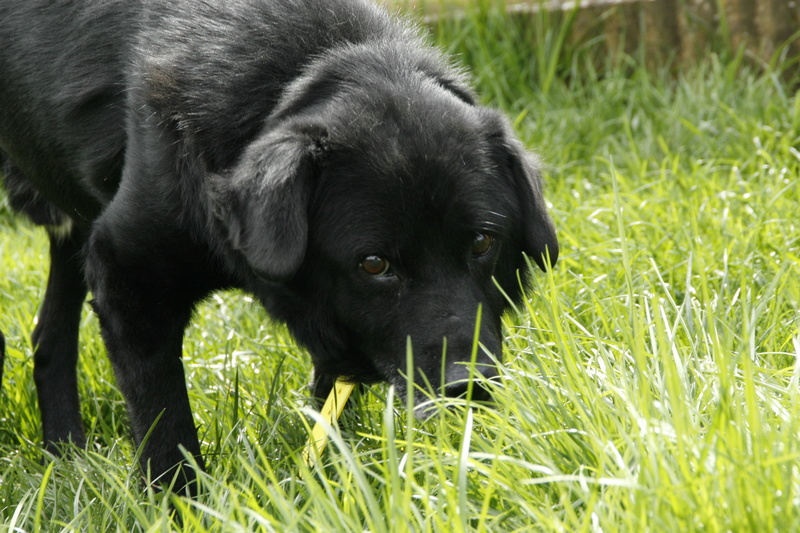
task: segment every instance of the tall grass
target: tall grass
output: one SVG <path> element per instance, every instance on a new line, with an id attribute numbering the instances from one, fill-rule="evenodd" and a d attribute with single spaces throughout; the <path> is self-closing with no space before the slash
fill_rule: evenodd
<path id="1" fill-rule="evenodd" d="M 202 307 L 183 344 L 191 398 L 209 466 L 200 499 L 189 501 L 144 489 L 136 470 L 121 397 L 115 386 L 94 319 L 87 307 L 82 331 L 81 392 L 91 447 L 66 459 L 42 458 L 29 335 L 41 296 L 47 251 L 42 233 L 0 209 L 0 324 L 9 344 L 0 404 L 0 519 L 8 531 L 693 531 L 792 531 L 800 528 L 800 251 L 800 100 L 779 72 L 750 70 L 732 55 L 715 56 L 675 77 L 639 68 L 633 60 L 623 67 L 595 69 L 591 49 L 568 49 L 560 38 L 562 22 L 545 19 L 523 28 L 482 5 L 467 17 L 434 26 L 434 38 L 471 70 L 486 101 L 509 112 L 521 137 L 547 162 L 547 194 L 563 251 L 555 271 L 534 274 L 535 287 L 522 308 L 507 316 L 506 352 L 494 408 L 450 400 L 451 407 L 424 424 L 411 419 L 391 389 L 375 385 L 352 399 L 321 465 L 310 470 L 300 457 L 314 414 L 304 407 L 307 356 L 245 296 L 236 292 L 217 295 Z"/>

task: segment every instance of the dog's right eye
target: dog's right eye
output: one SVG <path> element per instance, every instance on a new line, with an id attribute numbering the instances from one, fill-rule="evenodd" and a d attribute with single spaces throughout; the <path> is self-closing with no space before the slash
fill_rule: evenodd
<path id="1" fill-rule="evenodd" d="M 385 275 L 389 271 L 390 265 L 389 261 L 384 258 L 375 255 L 371 255 L 364 258 L 361 263 L 362 269 L 367 273 L 373 276 Z"/>
<path id="2" fill-rule="evenodd" d="M 484 233 L 481 233 L 476 235 L 473 241 L 472 246 L 472 252 L 473 256 L 478 257 L 483 256 L 489 253 L 492 248 L 493 244 L 493 240 L 492 236 Z"/>

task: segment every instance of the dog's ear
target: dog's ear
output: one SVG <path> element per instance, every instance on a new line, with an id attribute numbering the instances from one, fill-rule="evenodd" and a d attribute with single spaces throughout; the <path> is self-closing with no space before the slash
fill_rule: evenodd
<path id="1" fill-rule="evenodd" d="M 492 136 L 499 165 L 510 173 L 512 180 L 512 186 L 516 192 L 521 215 L 519 228 L 523 250 L 543 271 L 555 265 L 559 252 L 559 248 L 554 225 L 547 211 L 543 195 L 543 186 L 537 159 L 534 155 L 527 152 L 511 131 L 509 125 L 503 124 L 500 132 Z"/>
<path id="2" fill-rule="evenodd" d="M 272 281 L 282 281 L 290 278 L 300 266 L 305 256 L 308 234 L 307 212 L 318 167 L 323 132 L 299 132 L 285 127 L 279 127 L 265 133 L 249 145 L 231 174 L 217 186 L 216 203 L 217 216 L 225 225 L 231 246 L 242 254 L 250 267 L 259 277 Z"/>

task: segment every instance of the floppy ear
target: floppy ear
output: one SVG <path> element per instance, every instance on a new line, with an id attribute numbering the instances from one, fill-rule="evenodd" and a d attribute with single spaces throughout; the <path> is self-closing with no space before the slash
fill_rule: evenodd
<path id="1" fill-rule="evenodd" d="M 547 211 L 543 195 L 543 187 L 536 157 L 526 151 L 522 145 L 511 133 L 509 126 L 504 126 L 502 135 L 497 139 L 500 144 L 500 163 L 510 172 L 517 195 L 521 216 L 519 220 L 523 251 L 534 260 L 543 271 L 555 265 L 559 251 L 554 225 Z"/>
<path id="2" fill-rule="evenodd" d="M 307 213 L 316 169 L 315 154 L 320 145 L 309 136 L 282 127 L 263 134 L 249 146 L 227 180 L 219 186 L 216 211 L 226 228 L 230 245 L 242 254 L 250 267 L 258 276 L 271 281 L 279 281 L 289 279 L 300 266 L 305 256 L 308 233 Z"/>

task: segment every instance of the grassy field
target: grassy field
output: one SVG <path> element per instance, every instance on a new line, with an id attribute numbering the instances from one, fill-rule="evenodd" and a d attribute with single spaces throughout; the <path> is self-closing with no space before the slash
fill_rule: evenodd
<path id="1" fill-rule="evenodd" d="M 780 65 L 749 65 L 723 49 L 674 77 L 641 69 L 634 58 L 610 69 L 598 64 L 595 48 L 562 48 L 557 25 L 512 26 L 499 15 L 480 13 L 433 29 L 433 38 L 470 68 L 487 103 L 505 108 L 523 139 L 547 164 L 547 194 L 563 250 L 555 271 L 534 274 L 535 288 L 522 308 L 508 316 L 502 386 L 497 387 L 495 409 L 459 403 L 427 423 L 410 420 L 392 390 L 379 386 L 364 390 L 349 406 L 320 469 L 309 471 L 299 456 L 313 418 L 305 406 L 308 356 L 244 294 L 218 294 L 200 309 L 184 343 L 191 400 L 210 469 L 203 477 L 204 495 L 193 502 L 145 490 L 135 469 L 135 452 L 127 435 L 124 405 L 105 357 L 96 322 L 87 305 L 82 333 L 81 392 L 91 447 L 67 460 L 42 458 L 29 336 L 40 300 L 48 260 L 45 235 L 0 207 L 0 324 L 9 344 L 0 400 L 0 530 L 15 531 L 633 531 L 798 531 L 800 522 L 800 102 Z"/>

